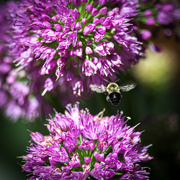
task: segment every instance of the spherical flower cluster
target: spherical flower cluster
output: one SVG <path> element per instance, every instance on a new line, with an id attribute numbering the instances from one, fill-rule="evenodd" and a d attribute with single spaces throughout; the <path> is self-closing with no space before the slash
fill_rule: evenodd
<path id="1" fill-rule="evenodd" d="M 157 18 L 157 19 L 159 23 L 164 25 L 172 23 L 175 21 L 179 21 L 180 19 L 180 7 L 178 7 L 178 4 L 173 3 L 171 4 L 163 4 L 165 5 L 158 4 L 156 7 L 158 11 Z"/>
<path id="2" fill-rule="evenodd" d="M 17 81 L 16 77 L 21 77 L 18 75 L 23 75 L 23 73 L 22 72 L 18 73 L 15 71 L 10 69 L 10 72 L 6 74 L 6 81 L 4 82 L 1 81 L 3 79 L 0 79 L 1 82 L 0 89 L 0 108 L 2 108 L 7 116 L 9 116 L 11 119 L 16 120 L 20 118 L 21 117 L 25 117 L 27 120 L 32 121 L 39 116 L 39 103 L 37 99 L 33 96 L 30 96 L 30 92 L 29 88 L 25 83 Z M 5 70 L 4 68 L 7 67 L 9 68 L 7 63 L 0 62 L 0 67 L 4 67 L 2 68 L 4 69 L 0 71 L 0 75 L 4 75 Z"/>
<path id="3" fill-rule="evenodd" d="M 7 49 L 1 44 L 0 45 L 0 108 L 4 110 L 4 113 L 8 116 L 13 120 L 16 120 L 22 117 L 25 117 L 28 121 L 32 121 L 39 117 L 40 116 L 48 115 L 48 114 L 51 110 L 50 106 L 46 103 L 45 103 L 43 98 L 40 94 L 36 94 L 36 95 L 32 92 L 31 92 L 30 88 L 27 83 L 28 81 L 27 76 L 26 78 L 26 73 L 22 70 L 18 72 L 15 69 L 13 65 L 13 58 L 9 57 L 4 54 L 8 53 Z"/>
<path id="4" fill-rule="evenodd" d="M 180 20 L 180 4 L 176 1 L 173 2 L 169 1 L 161 1 L 155 0 L 150 2 L 148 1 L 142 1 L 141 3 L 144 8 L 145 9 L 141 12 L 141 16 L 143 13 L 143 17 L 141 18 L 139 18 L 141 22 L 145 22 L 145 24 L 152 27 L 157 27 L 155 28 L 157 29 L 153 30 L 151 29 L 152 33 L 154 30 L 155 32 L 155 34 L 159 34 L 156 32 L 159 32 L 158 29 L 163 28 L 164 28 L 164 33 L 166 36 L 170 36 L 174 34 L 173 33 L 175 34 L 176 38 L 180 38 L 179 28 L 180 28 L 179 22 Z M 145 34 L 149 36 L 150 33 L 146 31 Z"/>
<path id="5" fill-rule="evenodd" d="M 50 133 L 49 135 L 45 136 L 38 132 L 31 133 L 32 140 L 26 156 L 22 156 L 25 164 L 21 168 L 33 176 L 28 179 L 55 179 L 72 179 L 76 180 L 83 179 L 111 179 L 116 178 L 124 180 L 127 179 L 148 179 L 148 172 L 138 164 L 141 162 L 153 159 L 146 153 L 149 146 L 141 147 L 140 138 L 141 132 L 135 132 L 135 127 L 131 127 L 126 124 L 127 120 L 122 115 L 117 113 L 117 115 L 109 117 L 102 117 L 103 112 L 102 112 L 95 116 L 91 115 L 88 110 L 79 110 L 78 104 L 73 106 L 69 105 L 64 115 L 56 112 L 54 118 L 50 118 L 47 127 Z"/>
<path id="6" fill-rule="evenodd" d="M 175 31 L 176 37 L 180 39 L 180 34 L 179 30 L 180 26 L 179 24 L 180 18 L 180 4 L 176 3 L 168 3 L 166 4 L 159 4 L 156 6 L 157 12 L 158 10 L 157 19 L 158 23 L 164 26 L 165 26 L 165 28 L 164 32 L 166 36 L 171 36 Z"/>
<path id="7" fill-rule="evenodd" d="M 35 96 L 32 92 L 28 84 L 28 78 L 26 73 L 24 70 L 18 71 L 16 69 L 13 63 L 14 57 L 9 55 L 9 49 L 4 45 L 9 41 L 10 37 L 6 32 L 8 30 L 7 17 L 8 12 L 7 10 L 11 7 L 11 3 L 7 3 L 2 5 L 0 13 L 0 48 L 0 108 L 3 109 L 4 113 L 8 116 L 13 120 L 16 120 L 22 117 L 25 117 L 28 121 L 32 121 L 41 115 L 47 115 L 50 111 L 50 107 L 46 104 L 43 99 L 40 94 Z M 43 105 L 47 105 L 42 107 L 42 102 L 44 104 Z"/>
<path id="8" fill-rule="evenodd" d="M 48 91 L 54 90 L 59 83 L 59 78 L 64 78 L 68 88 L 71 88 L 74 94 L 80 96 L 85 89 L 89 89 L 89 85 L 95 83 L 103 84 L 103 79 L 115 79 L 119 70 L 123 71 L 128 67 L 137 62 L 139 57 L 142 55 L 141 48 L 141 44 L 134 35 L 135 28 L 131 21 L 137 14 L 138 0 L 90 0 L 42 0 L 24 0 L 13 5 L 10 10 L 10 20 L 11 26 L 10 33 L 13 39 L 8 43 L 12 54 L 16 56 L 16 64 L 27 70 L 33 74 L 31 78 L 34 79 L 35 76 L 40 75 L 45 77 L 43 95 Z M 35 69 L 35 73 L 32 73 Z"/>
<path id="9" fill-rule="evenodd" d="M 166 25 L 177 22 L 180 20 L 180 8 L 178 4 L 179 3 L 157 3 L 157 2 L 153 4 L 153 11 L 148 9 L 147 8 L 143 15 L 147 18 L 146 23 L 148 25 L 155 25 L 155 21 L 160 24 L 162 25 Z M 154 14 L 153 12 L 154 10 Z"/>

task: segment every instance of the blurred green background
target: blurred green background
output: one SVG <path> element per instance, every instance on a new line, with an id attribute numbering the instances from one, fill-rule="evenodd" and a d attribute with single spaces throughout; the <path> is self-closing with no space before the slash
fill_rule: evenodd
<path id="1" fill-rule="evenodd" d="M 92 115 L 94 115 L 100 112 L 104 108 L 106 108 L 105 115 L 110 116 L 117 113 L 117 110 L 124 112 L 124 115 L 132 117 L 127 124 L 133 126 L 140 122 L 140 125 L 135 129 L 138 131 L 144 131 L 141 136 L 143 146 L 153 144 L 153 146 L 149 148 L 149 154 L 154 157 L 154 159 L 141 165 L 150 168 L 150 179 L 157 180 L 161 180 L 180 179 L 180 104 L 180 47 L 179 43 L 175 41 L 175 38 L 167 38 L 162 35 L 162 37 L 158 37 L 154 42 L 161 47 L 162 51 L 161 53 L 155 53 L 148 49 L 147 52 L 147 58 L 142 60 L 125 74 L 121 73 L 119 77 L 122 83 L 131 80 L 135 81 L 137 83 L 137 87 L 133 90 L 123 94 L 123 99 L 120 105 L 116 108 L 106 101 L 104 94 L 91 94 L 88 99 L 81 101 L 80 108 L 89 108 Z M 28 178 L 26 173 L 22 172 L 20 164 L 22 164 L 20 156 L 24 155 L 28 145 L 28 141 L 30 140 L 29 131 L 38 131 L 45 135 L 49 133 L 44 125 L 48 122 L 45 120 L 39 120 L 33 123 L 29 123 L 22 119 L 14 123 L 7 118 L 3 116 L 3 112 L 0 112 L 0 140 L 1 144 L 0 149 L 0 180 L 23 180 Z M 57 111 L 64 113 L 64 109 L 57 108 Z"/>

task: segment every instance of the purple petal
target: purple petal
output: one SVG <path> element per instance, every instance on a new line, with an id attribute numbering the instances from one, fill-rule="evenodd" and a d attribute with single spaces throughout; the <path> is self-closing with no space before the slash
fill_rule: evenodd
<path id="1" fill-rule="evenodd" d="M 87 46 L 86 49 L 86 54 L 92 54 L 93 52 L 91 48 Z"/>
<path id="2" fill-rule="evenodd" d="M 91 158 L 89 157 L 84 157 L 84 160 L 85 164 L 89 164 L 91 162 Z"/>
<path id="3" fill-rule="evenodd" d="M 91 14 L 92 16 L 96 16 L 99 12 L 98 9 L 94 8 L 93 7 Z"/>
<path id="4" fill-rule="evenodd" d="M 91 11 L 94 6 L 95 5 L 89 4 L 86 5 L 86 9 L 89 13 Z"/>
<path id="5" fill-rule="evenodd" d="M 100 9 L 99 13 L 102 15 L 104 15 L 108 13 L 108 11 L 107 7 L 104 7 Z"/>
<path id="6" fill-rule="evenodd" d="M 75 29 L 82 29 L 82 27 L 80 23 L 81 22 L 77 22 L 75 25 Z"/>
<path id="7" fill-rule="evenodd" d="M 106 2 L 106 0 L 99 0 L 99 3 L 102 7 Z"/>
<path id="8" fill-rule="evenodd" d="M 58 24 L 54 24 L 54 27 L 56 31 L 61 31 L 62 29 L 62 25 Z"/>
<path id="9" fill-rule="evenodd" d="M 97 27 L 96 30 L 99 34 L 104 35 L 106 32 L 106 27 L 102 26 L 103 27 Z"/>

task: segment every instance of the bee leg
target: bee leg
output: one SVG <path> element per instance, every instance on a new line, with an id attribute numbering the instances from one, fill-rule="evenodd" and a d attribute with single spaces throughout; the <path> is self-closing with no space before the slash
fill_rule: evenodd
<path id="1" fill-rule="evenodd" d="M 108 94 L 106 97 L 106 99 L 109 103 L 110 102 L 110 98 Z"/>

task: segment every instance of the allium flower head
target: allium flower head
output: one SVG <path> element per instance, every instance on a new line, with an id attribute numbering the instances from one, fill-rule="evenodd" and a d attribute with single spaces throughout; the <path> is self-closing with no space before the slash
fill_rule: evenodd
<path id="1" fill-rule="evenodd" d="M 31 133 L 32 141 L 28 150 L 27 155 L 23 157 L 25 163 L 21 168 L 33 176 L 28 179 L 75 179 L 75 180 L 92 178 L 97 179 L 112 179 L 116 177 L 120 179 L 148 179 L 148 172 L 139 165 L 140 162 L 152 159 L 147 152 L 148 146 L 141 146 L 140 139 L 141 132 L 135 132 L 135 127 L 131 127 L 126 124 L 127 120 L 122 115 L 117 113 L 117 116 L 106 117 L 102 117 L 102 112 L 95 116 L 91 115 L 88 109 L 84 110 L 80 110 L 77 104 L 73 106 L 67 106 L 67 111 L 63 114 L 56 113 L 54 118 L 50 118 L 47 127 L 50 133 L 49 135 L 45 136 L 38 132 Z"/>
<path id="2" fill-rule="evenodd" d="M 13 64 L 13 58 L 5 55 L 8 51 L 7 48 L 0 44 L 0 108 L 3 109 L 4 113 L 13 120 L 16 120 L 22 117 L 25 117 L 28 121 L 32 121 L 39 117 L 39 116 L 44 115 L 46 116 L 51 110 L 50 106 L 46 103 L 44 101 L 43 97 L 39 94 L 34 95 L 34 92 L 31 92 L 30 87 L 29 87 L 27 82 L 28 82 L 27 74 L 22 70 L 17 72 L 14 67 Z"/>
<path id="3" fill-rule="evenodd" d="M 42 97 L 36 93 L 36 95 L 34 95 L 28 84 L 28 80 L 27 74 L 24 70 L 18 71 L 16 69 L 13 62 L 14 58 L 13 56 L 9 55 L 9 50 L 6 45 L 7 41 L 11 40 L 10 34 L 6 33 L 9 27 L 7 22 L 8 12 L 9 8 L 10 10 L 12 3 L 8 2 L 0 6 L 0 62 L 0 108 L 3 109 L 3 112 L 14 121 L 20 118 L 25 117 L 27 121 L 32 121 L 42 115 L 46 115 L 50 112 L 50 108 L 48 104 L 44 103 L 44 101 Z M 44 106 L 42 108 L 42 102 Z"/>
<path id="4" fill-rule="evenodd" d="M 140 3 L 143 8 L 141 8 L 140 12 L 141 12 L 139 17 L 137 18 L 140 23 L 144 23 L 149 26 L 151 26 L 151 29 L 150 27 L 153 36 L 158 36 L 158 34 L 162 34 L 162 29 L 164 30 L 164 34 L 167 36 L 172 36 L 174 33 L 176 40 L 179 40 L 180 38 L 179 28 L 180 28 L 179 22 L 180 20 L 180 5 L 178 1 L 174 1 L 154 0 L 153 1 L 141 0 Z M 142 36 L 143 40 L 147 40 L 147 39 L 143 37 Z M 143 35 L 144 37 L 144 32 Z M 142 15 L 143 13 L 143 17 Z"/>
<path id="5" fill-rule="evenodd" d="M 76 0 L 38 0 L 22 0 L 22 2 L 15 4 L 11 7 L 10 14 L 11 28 L 10 33 L 12 36 L 13 40 L 9 42 L 9 46 L 12 50 L 12 54 L 16 54 L 16 63 L 30 72 L 35 71 L 31 64 L 36 64 L 36 72 L 32 76 L 40 75 L 45 77 L 43 96 L 48 91 L 54 90 L 59 83 L 59 78 L 64 78 L 73 91 L 73 93 L 80 96 L 84 89 L 88 89 L 90 84 L 95 83 L 102 83 L 103 79 L 104 78 L 116 79 L 115 73 L 119 70 L 123 70 L 138 61 L 138 58 L 141 54 L 141 46 L 136 37 L 132 35 L 135 30 L 134 25 L 132 25 L 131 21 L 137 14 L 138 0 L 96 0 L 92 1 L 82 0 L 74 1 Z"/>
<path id="6" fill-rule="evenodd" d="M 180 7 L 178 7 L 178 3 L 173 3 L 171 4 L 166 4 L 157 6 L 158 12 L 157 17 L 157 21 L 161 24 L 166 25 L 174 22 L 175 21 L 179 21 L 180 19 Z"/>

